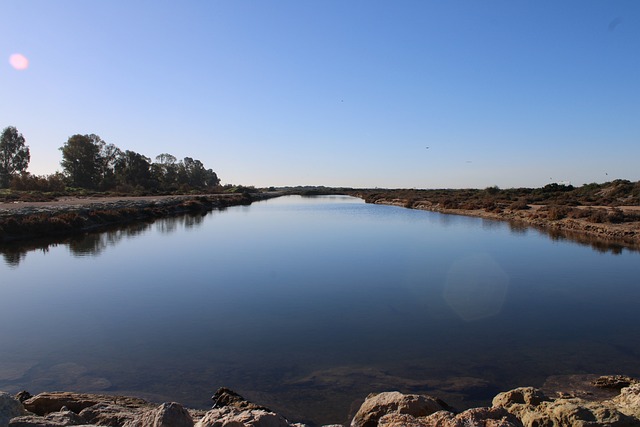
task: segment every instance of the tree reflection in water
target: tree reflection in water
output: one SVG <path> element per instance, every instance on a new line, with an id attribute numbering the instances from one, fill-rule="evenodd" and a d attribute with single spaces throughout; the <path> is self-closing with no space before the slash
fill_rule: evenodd
<path id="1" fill-rule="evenodd" d="M 118 226 L 105 231 L 97 232 L 91 232 L 80 235 L 50 239 L 38 239 L 30 241 L 25 241 L 0 244 L 0 253 L 9 267 L 16 267 L 25 259 L 27 254 L 32 251 L 39 251 L 48 252 L 50 248 L 61 245 L 66 246 L 73 255 L 78 257 L 95 256 L 100 255 L 105 249 L 116 245 L 124 239 L 135 238 L 142 235 L 151 230 L 154 224 L 156 230 L 163 234 L 171 234 L 181 229 L 189 229 L 201 226 L 206 215 L 198 214 L 186 214 L 157 220 L 153 222 L 141 222 Z"/>

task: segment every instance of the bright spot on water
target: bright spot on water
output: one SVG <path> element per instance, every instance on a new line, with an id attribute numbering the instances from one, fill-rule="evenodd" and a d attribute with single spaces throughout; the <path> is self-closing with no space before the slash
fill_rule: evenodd
<path id="1" fill-rule="evenodd" d="M 18 70 L 23 70 L 27 69 L 29 65 L 29 61 L 24 55 L 17 53 L 10 55 L 9 60 L 10 65 L 15 69 Z"/>
<path id="2" fill-rule="evenodd" d="M 479 254 L 454 262 L 449 270 L 443 296 L 447 303 L 463 320 L 472 321 L 496 315 L 500 312 L 504 302 L 509 282 L 509 277 L 500 266 L 487 254 Z"/>

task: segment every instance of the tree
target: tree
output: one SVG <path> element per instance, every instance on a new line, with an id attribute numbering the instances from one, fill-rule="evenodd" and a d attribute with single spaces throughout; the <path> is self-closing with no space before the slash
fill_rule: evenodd
<path id="1" fill-rule="evenodd" d="M 100 154 L 101 149 L 104 143 L 97 135 L 83 135 L 77 134 L 70 137 L 62 148 L 60 147 L 63 157 L 61 165 L 72 186 L 77 187 L 93 189 L 97 187 L 100 181 L 100 176 L 102 165 Z"/>
<path id="2" fill-rule="evenodd" d="M 152 166 L 152 171 L 155 179 L 159 182 L 162 189 L 167 190 L 175 189 L 177 185 L 178 167 L 176 157 L 167 153 L 163 153 L 155 157 L 156 162 Z"/>
<path id="3" fill-rule="evenodd" d="M 26 146 L 24 137 L 15 127 L 9 126 L 4 129 L 0 138 L 0 188 L 4 188 L 8 187 L 12 176 L 18 173 L 24 172 L 27 168 L 30 158 L 30 152 L 28 146 Z"/>
<path id="4" fill-rule="evenodd" d="M 151 175 L 150 170 L 151 163 L 149 158 L 138 153 L 128 150 L 126 150 L 118 159 L 115 164 L 115 170 L 116 180 L 121 183 L 136 186 L 140 186 L 145 188 L 149 187 Z"/>

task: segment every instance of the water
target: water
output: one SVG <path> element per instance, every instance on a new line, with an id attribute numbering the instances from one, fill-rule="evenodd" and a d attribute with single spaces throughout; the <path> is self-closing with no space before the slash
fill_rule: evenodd
<path id="1" fill-rule="evenodd" d="M 199 216 L 183 216 L 59 242 L 0 247 L 0 376 L 0 390 L 12 392 L 64 390 L 138 395 L 157 402 L 175 400 L 200 409 L 211 406 L 210 397 L 219 386 L 226 386 L 295 420 L 319 424 L 342 422 L 369 392 L 391 390 L 433 394 L 460 408 L 488 403 L 496 392 L 523 385 L 541 386 L 548 377 L 576 374 L 640 373 L 640 329 L 637 325 L 640 296 L 640 253 L 578 244 L 500 222 L 374 205 L 349 197 L 285 197 Z"/>

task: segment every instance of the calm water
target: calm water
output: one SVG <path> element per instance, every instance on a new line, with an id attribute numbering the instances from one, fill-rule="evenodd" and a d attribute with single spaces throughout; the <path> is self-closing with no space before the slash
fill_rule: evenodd
<path id="1" fill-rule="evenodd" d="M 37 392 L 57 389 L 139 395 L 155 401 L 176 400 L 195 407 L 210 407 L 209 398 L 218 387 L 227 386 L 298 421 L 324 423 L 345 421 L 352 405 L 372 391 L 393 390 L 430 393 L 460 407 L 487 403 L 496 392 L 521 385 L 541 386 L 552 375 L 622 373 L 640 376 L 640 328 L 637 321 L 640 298 L 640 253 L 626 250 L 599 250 L 499 222 L 368 204 L 348 197 L 286 197 L 195 217 L 173 218 L 56 244 L 0 247 L 0 367 L 0 390 Z"/>

